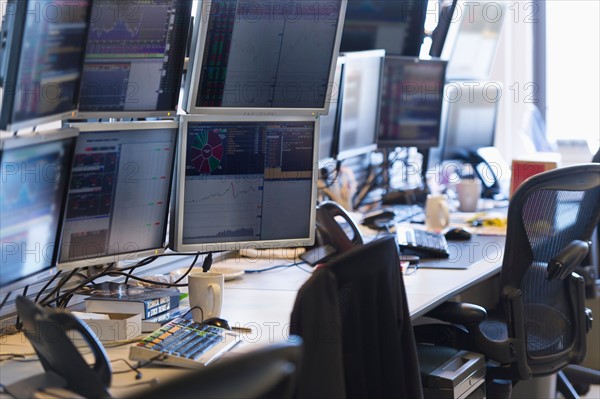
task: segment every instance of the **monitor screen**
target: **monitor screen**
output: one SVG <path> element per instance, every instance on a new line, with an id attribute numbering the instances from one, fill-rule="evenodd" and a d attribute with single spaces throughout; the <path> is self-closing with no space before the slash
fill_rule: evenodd
<path id="1" fill-rule="evenodd" d="M 310 115 L 327 113 L 329 107 L 328 88 L 332 81 L 336 63 L 346 2 L 342 0 L 318 0 L 312 1 L 286 0 L 279 2 L 258 2 L 251 0 L 236 0 L 212 1 L 208 0 L 203 3 L 195 20 L 200 21 L 192 42 L 196 44 L 191 57 L 193 61 L 186 76 L 185 109 L 188 113 L 264 115 Z"/>
<path id="2" fill-rule="evenodd" d="M 379 147 L 415 147 L 426 149 L 437 146 L 439 142 L 441 113 L 443 100 L 443 93 L 447 61 L 438 60 L 420 60 L 416 58 L 388 56 L 385 61 L 385 68 L 383 83 L 379 138 Z"/>
<path id="3" fill-rule="evenodd" d="M 388 55 L 418 56 L 424 36 L 424 26 L 427 9 L 427 0 L 404 0 L 400 1 L 388 0 L 348 0 L 346 15 L 340 48 L 340 52 L 366 51 L 364 50 L 384 49 Z"/>
<path id="4" fill-rule="evenodd" d="M 493 146 L 499 101 L 501 96 L 501 88 L 499 83 L 479 81 L 480 82 L 451 82 L 446 86 L 445 99 L 445 120 L 442 128 L 444 137 L 442 160 L 455 159 L 465 159 L 471 152 L 480 148 Z"/>
<path id="5" fill-rule="evenodd" d="M 188 33 L 190 26 L 192 0 L 152 0 L 144 1 L 94 0 L 94 6 L 88 39 L 81 88 L 79 109 L 81 117 L 125 117 L 168 116 L 175 114 L 181 87 L 181 81 Z"/>
<path id="6" fill-rule="evenodd" d="M 317 179 L 315 166 L 318 119 L 314 117 L 207 117 L 183 116 L 181 120 L 178 177 L 175 191 L 176 203 L 171 219 L 173 223 L 171 244 L 176 251 L 200 251 L 282 246 L 286 247 L 312 245 L 314 241 L 314 229 Z"/>
<path id="7" fill-rule="evenodd" d="M 173 121 L 158 122 L 72 124 L 81 131 L 76 146 L 60 249 L 59 264 L 60 269 L 98 265 L 125 259 L 134 259 L 145 255 L 158 253 L 165 247 L 168 211 L 178 124 Z"/>
<path id="8" fill-rule="evenodd" d="M 339 122 L 339 99 L 341 99 L 341 81 L 343 73 L 343 68 L 345 61 L 345 57 L 341 56 L 338 59 L 333 82 L 330 87 L 331 93 L 331 97 L 328 114 L 320 116 L 320 123 L 318 154 L 319 161 L 326 161 L 335 158 L 337 150 L 337 146 Z"/>
<path id="9" fill-rule="evenodd" d="M 337 159 L 342 159 L 366 153 L 376 149 L 379 123 L 379 114 L 381 95 L 381 88 L 385 54 L 384 50 L 374 50 L 362 52 L 345 53 L 346 61 L 342 82 L 341 111 L 339 130 L 339 141 L 337 151 Z"/>
<path id="10" fill-rule="evenodd" d="M 77 109 L 81 76 L 91 10 L 91 1 L 85 0 L 64 1 L 54 0 L 10 0 L 6 5 L 6 20 L 3 35 L 6 34 L 6 46 L 3 50 L 2 61 L 3 94 L 0 118 L 0 130 L 15 130 L 57 120 L 74 114 Z"/>
<path id="11" fill-rule="evenodd" d="M 0 288 L 10 290 L 33 283 L 49 276 L 54 269 L 61 222 L 65 204 L 66 193 L 74 146 L 77 133 L 76 129 L 62 129 L 41 135 L 17 137 L 0 141 L 0 169 L 1 173 L 0 186 L 0 241 L 1 245 L 0 270 Z"/>
<path id="12" fill-rule="evenodd" d="M 447 78 L 458 80 L 482 80 L 489 79 L 494 62 L 505 16 L 510 14 L 507 2 L 486 0 L 474 2 L 460 0 L 457 3 L 450 21 L 447 35 L 441 53 L 441 58 L 448 61 Z"/>

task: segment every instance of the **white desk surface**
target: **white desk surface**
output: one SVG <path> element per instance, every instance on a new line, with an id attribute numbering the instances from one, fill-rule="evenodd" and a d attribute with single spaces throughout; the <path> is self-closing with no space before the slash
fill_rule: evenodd
<path id="1" fill-rule="evenodd" d="M 301 265 L 258 273 L 244 274 L 236 279 L 226 282 L 222 315 L 233 326 L 248 327 L 253 331 L 241 334 L 242 344 L 235 347 L 229 356 L 288 338 L 290 314 L 295 300 L 297 291 L 310 276 L 310 267 Z M 501 265 L 501 256 L 492 255 L 465 270 L 447 270 L 420 268 L 416 273 L 404 276 L 410 313 L 412 318 L 416 319 L 439 304 L 470 287 L 498 273 Z M 131 392 L 132 388 L 118 388 L 122 386 L 142 382 L 140 389 L 148 389 L 148 382 L 155 378 L 166 378 L 186 371 L 174 368 L 158 367 L 142 368 L 143 378 L 135 381 L 135 373 L 114 374 L 111 393 L 116 396 L 121 396 L 127 392 Z M 24 362 L 11 360 L 0 363 L 0 383 L 6 385 L 43 371 L 38 361 Z M 283 263 L 275 259 L 262 260 L 233 258 L 214 265 L 242 270 L 267 268 Z M 34 353 L 22 334 L 0 337 L 0 353 Z M 475 236 L 471 246 L 477 252 L 491 247 L 485 243 L 495 242 L 503 249 L 504 237 L 487 237 Z M 121 358 L 128 359 L 129 345 L 119 347 L 107 348 L 108 356 L 113 360 Z M 460 262 L 470 262 L 468 251 L 449 260 Z M 113 371 L 127 370 L 123 362 L 112 363 Z M 87 354 L 86 358 L 92 359 L 91 355 Z"/>

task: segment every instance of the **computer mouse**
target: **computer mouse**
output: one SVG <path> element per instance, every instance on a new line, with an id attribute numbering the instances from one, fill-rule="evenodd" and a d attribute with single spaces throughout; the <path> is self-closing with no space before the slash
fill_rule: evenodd
<path id="1" fill-rule="evenodd" d="M 472 233 L 468 230 L 464 228 L 460 227 L 456 227 L 448 230 L 444 235 L 447 240 L 452 241 L 463 241 L 470 240 L 472 236 Z"/>
<path id="2" fill-rule="evenodd" d="M 222 328 L 224 329 L 231 330 L 231 328 L 227 320 L 220 318 L 216 317 L 212 317 L 204 320 L 203 323 L 209 325 Z"/>
<path id="3" fill-rule="evenodd" d="M 368 227 L 375 229 L 383 229 L 393 221 L 396 215 L 395 211 L 391 208 L 385 208 L 373 211 L 366 214 L 363 219 L 362 224 Z"/>

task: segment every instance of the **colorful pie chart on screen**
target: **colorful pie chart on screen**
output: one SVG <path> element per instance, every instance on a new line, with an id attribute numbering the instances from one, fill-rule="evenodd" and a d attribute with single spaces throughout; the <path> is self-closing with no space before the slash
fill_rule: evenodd
<path id="1" fill-rule="evenodd" d="M 223 154 L 223 145 L 221 139 L 217 133 L 207 131 L 196 134 L 193 140 L 190 153 L 192 166 L 200 173 L 205 174 L 209 174 L 215 171 L 219 167 Z"/>

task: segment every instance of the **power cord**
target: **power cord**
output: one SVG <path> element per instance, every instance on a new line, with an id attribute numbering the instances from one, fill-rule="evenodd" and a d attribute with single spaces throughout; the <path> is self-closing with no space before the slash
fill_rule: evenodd
<path id="1" fill-rule="evenodd" d="M 127 271 L 148 265 L 160 257 L 171 256 L 195 256 L 194 263 L 190 266 L 189 271 L 192 269 L 195 262 L 199 256 L 204 254 L 208 255 L 214 252 L 222 252 L 220 251 L 211 251 L 207 252 L 185 253 L 173 253 L 156 255 L 143 259 L 134 265 L 121 268 L 116 270 L 109 267 L 107 267 L 95 276 L 89 277 L 70 290 L 58 296 L 50 302 L 47 302 L 50 297 L 54 292 L 46 296 L 40 303 L 44 306 L 48 306 L 50 303 L 55 302 L 58 304 L 62 304 L 65 299 L 69 298 L 79 290 L 97 279 L 105 276 L 114 275 L 127 275 L 129 274 L 124 272 Z M 175 285 L 171 283 L 163 283 L 154 281 L 146 280 L 147 284 L 148 283 L 170 287 L 179 286 L 186 286 L 184 285 Z M 212 263 L 212 256 L 207 256 L 206 262 Z M 129 277 L 140 281 L 144 281 L 144 279 L 133 276 Z M 188 274 L 185 274 L 177 280 L 180 281 Z"/>
<path id="2" fill-rule="evenodd" d="M 125 359 L 123 358 L 118 358 L 110 361 L 112 362 L 110 363 L 122 362 L 126 364 L 126 365 L 129 369 L 128 370 L 114 371 L 113 370 L 112 374 L 123 374 L 131 372 L 135 372 L 136 373 L 135 378 L 136 380 L 140 380 L 143 376 L 141 372 L 139 370 L 139 366 L 135 367 Z"/>
<path id="3" fill-rule="evenodd" d="M 298 265 L 306 263 L 305 261 L 299 261 L 301 262 L 296 262 L 289 264 L 277 265 L 262 269 L 248 269 L 244 270 L 244 272 L 249 274 L 254 273 L 260 273 L 284 268 L 285 269 L 290 268 L 295 266 L 299 268 L 304 271 L 311 273 L 311 271 L 303 269 Z"/>
<path id="4" fill-rule="evenodd" d="M 12 292 L 7 292 L 6 296 L 4 298 L 0 304 L 0 309 L 2 309 L 2 308 L 7 302 Z"/>

